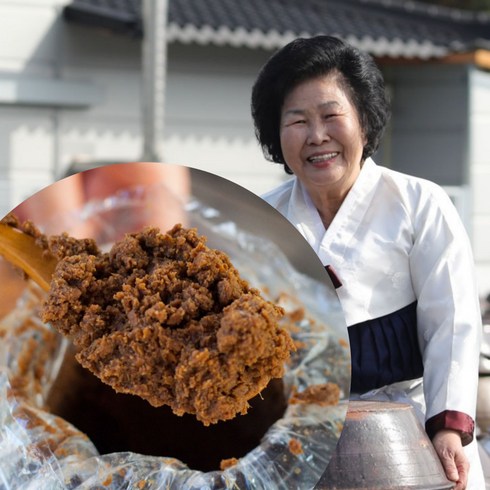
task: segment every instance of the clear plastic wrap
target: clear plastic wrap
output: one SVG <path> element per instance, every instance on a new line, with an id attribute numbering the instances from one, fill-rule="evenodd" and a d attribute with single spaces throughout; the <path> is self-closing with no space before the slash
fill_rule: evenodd
<path id="1" fill-rule="evenodd" d="M 345 419 L 350 378 L 350 361 L 346 326 L 333 288 L 296 271 L 274 243 L 241 230 L 238 222 L 222 221 L 219 211 L 194 199 L 182 205 L 187 226 L 196 226 L 199 233 L 207 236 L 209 246 L 225 251 L 241 274 L 254 286 L 263 290 L 267 298 L 278 302 L 289 312 L 304 310 L 305 314 L 298 317 L 291 332 L 299 347 L 286 367 L 284 386 L 287 401 L 295 390 L 299 392 L 310 386 L 331 382 L 341 387 L 341 403 L 333 406 L 321 406 L 317 404 L 288 404 L 285 415 L 270 427 L 257 447 L 223 471 L 202 472 L 190 468 L 170 454 L 166 457 L 149 456 L 131 452 L 123 452 L 100 455 L 92 442 L 73 425 L 46 410 L 45 400 L 58 373 L 68 343 L 48 325 L 43 324 L 38 317 L 38 310 L 42 301 L 42 293 L 32 284 L 25 288 L 14 309 L 0 321 L 0 489 L 148 489 L 311 489 L 320 478 L 335 447 Z M 104 234 L 99 243 L 109 243 L 117 239 L 121 232 L 140 226 L 148 210 L 157 201 L 162 185 L 154 188 L 136 188 L 101 201 L 89 203 L 80 213 L 65 220 L 57 219 L 57 227 L 68 230 L 78 221 L 93 221 Z M 291 449 L 294 440 L 296 450 Z"/>

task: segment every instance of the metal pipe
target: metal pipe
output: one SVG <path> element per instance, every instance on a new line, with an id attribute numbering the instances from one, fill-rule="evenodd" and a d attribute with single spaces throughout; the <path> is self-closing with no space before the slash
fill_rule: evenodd
<path id="1" fill-rule="evenodd" d="M 163 161 L 163 145 L 165 102 L 165 92 L 167 53 L 166 31 L 167 23 L 168 0 L 142 0 L 143 39 L 142 50 L 142 123 L 143 148 L 142 161 Z"/>

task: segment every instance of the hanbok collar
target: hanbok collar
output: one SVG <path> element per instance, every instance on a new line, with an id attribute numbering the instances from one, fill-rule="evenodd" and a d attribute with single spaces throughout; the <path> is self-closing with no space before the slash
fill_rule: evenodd
<path id="1" fill-rule="evenodd" d="M 343 253 L 345 246 L 356 231 L 375 194 L 375 189 L 381 173 L 380 169 L 370 157 L 363 164 L 359 176 L 340 207 L 329 227 L 325 229 L 319 213 L 313 203 L 306 189 L 297 178 L 294 183 L 287 214 L 289 218 L 312 246 L 325 266 L 333 261 L 339 266 L 343 260 Z"/>

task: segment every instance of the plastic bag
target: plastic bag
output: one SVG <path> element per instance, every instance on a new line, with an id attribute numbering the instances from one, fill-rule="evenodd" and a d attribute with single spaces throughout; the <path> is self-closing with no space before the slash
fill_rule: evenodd
<path id="1" fill-rule="evenodd" d="M 333 288 L 297 272 L 275 244 L 241 230 L 236 222 L 222 221 L 219 211 L 193 199 L 183 205 L 190 225 L 197 227 L 199 233 L 207 236 L 209 246 L 225 251 L 241 274 L 254 286 L 262 289 L 265 296 L 280 303 L 290 312 L 302 309 L 306 312 L 296 322 L 292 337 L 302 345 L 287 366 L 284 381 L 285 397 L 289 400 L 293 390 L 301 391 L 310 386 L 330 382 L 337 383 L 341 389 L 341 403 L 333 406 L 320 406 L 316 404 L 289 404 L 283 417 L 270 427 L 258 446 L 225 470 L 205 472 L 194 470 L 172 457 L 149 456 L 130 452 L 124 452 L 100 455 L 89 438 L 68 422 L 46 411 L 45 402 L 52 384 L 58 373 L 68 342 L 37 317 L 43 294 L 32 283 L 25 289 L 14 310 L 0 322 L 0 490 L 29 489 L 217 489 L 299 489 L 312 488 L 320 478 L 335 448 L 345 419 L 350 378 L 350 361 L 346 326 Z M 67 229 L 78 220 L 94 220 L 105 233 L 100 242 L 110 243 L 122 229 L 139 225 L 147 210 L 156 202 L 162 186 L 151 188 L 135 188 L 100 201 L 90 203 L 80 212 L 64 221 L 57 219 L 58 225 Z M 131 223 L 130 216 L 138 216 L 138 223 Z"/>

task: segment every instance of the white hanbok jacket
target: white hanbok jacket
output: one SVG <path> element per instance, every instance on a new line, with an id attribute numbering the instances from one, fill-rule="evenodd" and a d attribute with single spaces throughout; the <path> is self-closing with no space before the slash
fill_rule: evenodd
<path id="1" fill-rule="evenodd" d="M 330 266 L 340 281 L 336 290 L 350 331 L 369 325 L 375 351 L 378 333 L 390 318 L 410 308 L 415 312 L 413 325 L 404 320 L 406 333 L 413 332 L 417 351 L 414 356 L 420 355 L 424 381 L 411 379 L 414 375 L 399 373 L 387 378 L 382 371 L 391 371 L 390 362 L 394 361 L 393 371 L 404 370 L 404 365 L 396 366 L 396 359 L 405 348 L 404 331 L 396 331 L 390 345 L 381 348 L 391 350 L 391 360 L 375 359 L 382 375 L 376 383 L 376 372 L 372 386 L 367 383 L 365 391 L 412 394 L 415 401 L 416 385 L 423 393 L 416 405 L 425 415 L 428 432 L 444 428 L 455 428 L 462 431 L 464 444 L 471 442 L 475 416 L 478 381 L 478 364 L 481 336 L 481 315 L 475 279 L 472 252 L 466 232 L 457 212 L 446 192 L 434 183 L 407 175 L 376 165 L 371 158 L 364 163 L 359 176 L 327 230 L 309 196 L 299 180 L 294 177 L 262 197 L 281 212 L 301 233 L 314 249 L 325 266 Z M 357 348 L 362 358 L 363 346 L 352 345 L 361 337 L 351 337 L 351 349 Z M 363 374 L 364 362 L 374 362 L 361 359 L 359 374 Z M 380 386 L 386 379 L 394 381 L 388 386 Z M 399 353 L 393 352 L 393 345 L 397 346 Z"/>

